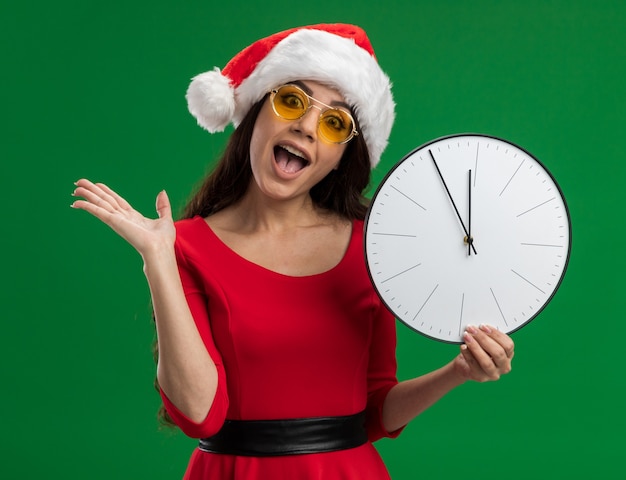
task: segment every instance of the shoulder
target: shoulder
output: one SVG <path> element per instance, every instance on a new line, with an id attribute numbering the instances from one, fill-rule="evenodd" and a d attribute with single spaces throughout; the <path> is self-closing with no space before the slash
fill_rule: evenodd
<path id="1" fill-rule="evenodd" d="M 199 220 L 204 220 L 200 217 L 195 215 L 195 217 L 178 220 L 175 223 L 177 235 L 183 235 L 194 232 L 198 229 Z"/>
<path id="2" fill-rule="evenodd" d="M 362 237 L 363 236 L 364 226 L 364 220 L 359 219 L 355 219 L 352 224 L 353 228 L 353 236 L 357 235 Z"/>
<path id="3" fill-rule="evenodd" d="M 207 236 L 211 237 L 212 230 L 204 218 L 200 216 L 193 216 L 195 217 L 179 220 L 175 222 L 176 234 L 176 240 L 183 242 L 205 242 Z"/>
<path id="4" fill-rule="evenodd" d="M 363 244 L 364 230 L 364 224 L 363 220 L 356 219 L 352 221 L 352 226 L 351 243 L 357 243 L 361 249 Z"/>
<path id="5" fill-rule="evenodd" d="M 350 239 L 342 261 L 343 264 L 349 265 L 351 269 L 355 268 L 362 273 L 365 272 L 365 259 L 363 253 L 363 230 L 364 226 L 362 220 L 354 219 L 356 220 L 352 220 Z"/>
<path id="6" fill-rule="evenodd" d="M 210 228 L 203 218 L 198 215 L 192 218 L 179 220 L 175 222 L 176 234 L 175 246 L 178 253 L 182 253 L 185 257 L 192 256 L 196 256 L 197 253 L 202 251 L 207 244 L 211 242 L 212 233 Z"/>

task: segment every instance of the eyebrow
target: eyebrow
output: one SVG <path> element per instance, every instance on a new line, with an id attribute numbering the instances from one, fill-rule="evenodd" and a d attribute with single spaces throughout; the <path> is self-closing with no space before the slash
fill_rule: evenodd
<path id="1" fill-rule="evenodd" d="M 302 81 L 296 80 L 294 81 L 288 82 L 292 84 L 296 85 L 302 89 L 306 93 L 310 96 L 314 98 L 312 94 L 312 90 L 305 84 Z M 330 102 L 330 106 L 339 106 L 343 107 L 349 111 L 354 115 L 354 113 L 351 106 L 342 101 L 334 100 Z"/>

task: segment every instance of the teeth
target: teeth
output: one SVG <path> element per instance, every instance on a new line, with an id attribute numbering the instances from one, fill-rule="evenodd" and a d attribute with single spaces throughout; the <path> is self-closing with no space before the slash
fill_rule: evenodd
<path id="1" fill-rule="evenodd" d="M 306 157 L 304 153 L 292 147 L 285 145 L 280 145 L 281 149 L 282 148 L 291 154 L 297 156 L 306 160 Z"/>

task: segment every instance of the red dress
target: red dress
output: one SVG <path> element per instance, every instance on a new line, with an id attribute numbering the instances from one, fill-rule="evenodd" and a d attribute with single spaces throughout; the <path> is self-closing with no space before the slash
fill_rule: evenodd
<path id="1" fill-rule="evenodd" d="M 185 294 L 200 334 L 218 369 L 218 388 L 214 402 L 205 420 L 198 424 L 183 415 L 161 391 L 165 408 L 183 432 L 194 438 L 210 437 L 217 432 L 226 418 L 236 420 L 260 420 L 351 415 L 366 410 L 369 442 L 359 447 L 335 452 L 274 457 L 250 457 L 208 453 L 195 449 L 184 477 L 191 480 L 266 479 L 330 480 L 341 479 L 389 479 L 388 473 L 371 442 L 384 436 L 396 436 L 400 432 L 386 433 L 381 421 L 381 409 L 386 394 L 396 384 L 395 335 L 395 320 L 376 295 L 366 271 L 363 252 L 363 221 L 355 221 L 349 246 L 340 263 L 329 271 L 311 276 L 293 277 L 270 271 L 239 256 L 218 238 L 201 216 L 177 222 L 176 254 Z"/>

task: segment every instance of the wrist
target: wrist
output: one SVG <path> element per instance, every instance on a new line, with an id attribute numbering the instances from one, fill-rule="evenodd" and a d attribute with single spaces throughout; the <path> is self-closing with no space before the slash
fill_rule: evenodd
<path id="1" fill-rule="evenodd" d="M 151 272 L 164 268 L 176 266 L 176 258 L 173 244 L 156 244 L 147 249 L 141 254 L 144 264 L 144 272 L 147 276 Z"/>
<path id="2" fill-rule="evenodd" d="M 459 365 L 459 360 L 458 356 L 449 363 L 443 367 L 445 373 L 444 374 L 452 388 L 459 386 L 467 382 L 468 380 L 466 373 L 461 365 Z"/>

